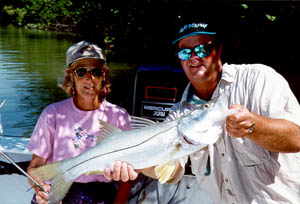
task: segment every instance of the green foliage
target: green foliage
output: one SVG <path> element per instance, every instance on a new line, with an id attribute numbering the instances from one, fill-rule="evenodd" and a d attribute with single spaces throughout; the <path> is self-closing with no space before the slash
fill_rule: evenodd
<path id="1" fill-rule="evenodd" d="M 16 19 L 17 23 L 20 25 L 42 29 L 50 29 L 55 27 L 58 23 L 62 23 L 73 16 L 72 12 L 70 9 L 73 4 L 71 0 L 23 0 L 17 5 L 8 5 L 4 6 L 4 11 L 9 15 Z"/>
<path id="2" fill-rule="evenodd" d="M 18 25 L 22 25 L 24 20 L 25 14 L 26 16 L 27 10 L 24 8 L 15 8 L 11 5 L 7 6 L 5 5 L 3 9 L 8 15 L 14 17 L 16 20 L 18 24 Z"/>
<path id="3" fill-rule="evenodd" d="M 216 1 L 211 1 L 185 0 L 6 0 L 2 12 L 10 16 L 15 23 L 29 28 L 66 31 L 70 31 L 76 35 L 76 41 L 83 39 L 96 43 L 104 49 L 110 60 L 125 61 L 129 63 L 152 63 L 163 61 L 167 58 L 174 60 L 174 49 L 170 46 L 173 38 L 178 21 L 187 16 L 191 16 L 194 18 L 200 16 L 203 12 L 218 21 L 226 35 L 226 43 L 230 45 L 230 53 L 237 52 L 233 57 L 244 59 L 240 50 L 234 48 L 238 46 L 251 47 L 257 43 L 272 46 L 271 40 L 277 38 L 274 34 L 279 35 L 279 32 L 284 35 L 288 32 L 295 36 L 295 27 L 289 25 L 299 23 L 300 9 L 299 4 L 290 2 L 236 1 Z M 251 49 L 247 47 L 247 52 Z"/>
<path id="4" fill-rule="evenodd" d="M 271 21 L 275 21 L 276 20 L 276 16 L 268 15 L 270 14 L 265 14 L 268 20 L 269 19 Z"/>
<path id="5" fill-rule="evenodd" d="M 248 9 L 248 5 L 243 3 L 241 5 L 244 9 Z"/>

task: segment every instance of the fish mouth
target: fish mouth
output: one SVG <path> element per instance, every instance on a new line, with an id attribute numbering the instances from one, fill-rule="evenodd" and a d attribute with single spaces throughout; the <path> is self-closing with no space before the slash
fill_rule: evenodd
<path id="1" fill-rule="evenodd" d="M 189 137 L 183 136 L 184 141 L 189 144 L 195 145 L 195 143 L 194 143 L 190 140 L 187 138 Z"/>

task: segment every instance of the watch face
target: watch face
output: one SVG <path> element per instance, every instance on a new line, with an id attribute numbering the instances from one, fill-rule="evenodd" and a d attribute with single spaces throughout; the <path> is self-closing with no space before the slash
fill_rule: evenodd
<path id="1" fill-rule="evenodd" d="M 251 134 L 252 133 L 254 129 L 255 123 L 253 120 L 252 123 L 249 129 L 248 133 Z"/>

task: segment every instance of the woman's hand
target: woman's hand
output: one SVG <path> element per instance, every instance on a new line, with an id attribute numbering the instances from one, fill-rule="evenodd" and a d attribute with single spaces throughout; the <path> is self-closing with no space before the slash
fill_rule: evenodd
<path id="1" fill-rule="evenodd" d="M 37 203 L 42 204 L 48 204 L 48 203 L 47 199 L 48 201 L 49 194 L 40 189 L 39 187 L 32 183 L 33 188 L 36 195 L 36 199 Z M 50 185 L 46 184 L 45 184 L 39 180 L 35 179 L 44 189 L 45 191 L 50 192 Z M 30 182 L 31 184 L 31 181 Z"/>
<path id="2" fill-rule="evenodd" d="M 106 179 L 111 180 L 126 182 L 130 180 L 135 180 L 137 177 L 139 173 L 139 171 L 133 169 L 133 167 L 125 162 L 117 161 L 116 161 L 114 165 L 114 168 L 112 172 L 109 168 L 105 168 L 104 171 L 104 175 Z"/>
<path id="3" fill-rule="evenodd" d="M 30 180 L 28 180 L 29 183 L 32 187 L 36 195 L 36 199 L 37 203 L 42 204 L 48 204 L 48 202 L 47 202 L 49 194 L 47 193 L 46 192 L 50 192 L 50 186 L 49 184 L 45 184 L 41 179 L 34 177 L 32 172 L 37 168 L 41 166 L 45 165 L 47 160 L 36 155 L 33 155 L 32 159 L 27 170 L 27 173 L 38 183 L 44 188 L 45 192 L 43 190 L 37 186 Z"/>

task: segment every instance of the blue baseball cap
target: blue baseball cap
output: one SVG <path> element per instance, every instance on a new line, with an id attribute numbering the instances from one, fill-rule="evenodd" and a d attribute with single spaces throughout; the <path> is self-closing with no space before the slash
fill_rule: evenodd
<path id="1" fill-rule="evenodd" d="M 211 24 L 204 22 L 194 22 L 186 24 L 185 24 L 182 26 L 180 28 L 176 38 L 172 43 L 173 44 L 177 43 L 179 41 L 184 38 L 191 36 L 198 35 L 216 35 L 216 30 Z"/>

